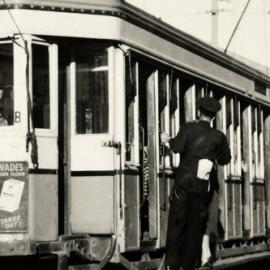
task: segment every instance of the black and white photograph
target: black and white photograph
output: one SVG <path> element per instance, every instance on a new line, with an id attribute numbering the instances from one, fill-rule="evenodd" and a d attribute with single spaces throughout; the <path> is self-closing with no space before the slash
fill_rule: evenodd
<path id="1" fill-rule="evenodd" d="M 270 0 L 0 0 L 0 270 L 213 270 L 218 269 L 239 270 L 270 269 Z"/>

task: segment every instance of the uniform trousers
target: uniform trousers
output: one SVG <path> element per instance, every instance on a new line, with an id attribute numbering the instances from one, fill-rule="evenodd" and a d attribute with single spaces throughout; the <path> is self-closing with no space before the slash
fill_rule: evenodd
<path id="1" fill-rule="evenodd" d="M 190 179 L 186 179 L 181 184 L 181 179 L 178 183 L 178 190 L 173 189 L 170 204 L 168 223 L 165 257 L 165 265 L 171 270 L 179 270 L 181 265 L 184 269 L 193 269 L 196 267 L 200 266 L 201 260 L 201 247 L 203 234 L 205 234 L 208 210 L 208 181 L 203 180 L 196 178 L 192 178 Z"/>
<path id="2" fill-rule="evenodd" d="M 210 236 L 214 236 L 214 238 L 218 238 L 219 236 L 219 230 L 220 228 L 218 226 L 219 222 L 219 184 L 218 179 L 217 170 L 215 167 L 215 169 L 211 171 L 210 178 L 210 186 L 209 197 L 208 218 L 206 230 L 206 234 Z"/>
<path id="3" fill-rule="evenodd" d="M 209 199 L 208 216 L 206 231 L 206 235 L 207 233 L 210 237 L 211 235 L 217 238 L 219 235 L 218 225 L 219 217 L 219 194 L 218 192 L 214 190 L 213 193 Z"/>

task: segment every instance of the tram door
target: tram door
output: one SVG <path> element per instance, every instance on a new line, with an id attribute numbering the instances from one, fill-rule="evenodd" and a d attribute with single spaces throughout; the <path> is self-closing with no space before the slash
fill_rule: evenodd
<path id="1" fill-rule="evenodd" d="M 159 72 L 155 67 L 148 64 L 135 58 L 130 58 L 126 63 L 126 75 L 127 79 L 126 88 L 126 152 L 125 163 L 127 172 L 125 174 L 125 219 L 126 247 L 133 249 L 145 244 L 157 247 L 164 246 L 166 234 L 166 219 L 168 194 L 167 193 L 167 186 L 165 177 L 160 177 L 159 170 L 160 161 L 164 160 L 159 154 L 159 131 L 164 131 L 164 121 L 160 119 L 160 115 L 159 110 L 161 97 L 160 92 L 160 83 Z M 166 93 L 167 90 L 166 75 L 162 84 Z M 161 129 L 160 121 L 163 121 Z"/>
<path id="2" fill-rule="evenodd" d="M 145 62 L 133 59 L 132 63 L 127 61 L 127 78 L 130 78 L 131 72 L 135 83 L 135 87 L 131 87 L 130 83 L 127 83 L 126 94 L 126 167 L 133 175 L 129 174 L 125 174 L 125 204 L 127 205 L 125 213 L 125 220 L 127 248 L 135 248 L 146 243 L 152 246 L 159 246 L 158 240 L 160 239 L 160 211 L 159 207 L 160 203 L 160 195 L 158 177 L 158 116 L 157 112 L 158 106 L 158 72 L 155 67 Z M 137 170 L 133 169 L 137 166 Z M 133 209 L 132 213 L 129 209 Z"/>
<path id="3" fill-rule="evenodd" d="M 57 155 L 57 127 L 58 123 L 57 118 L 58 113 L 57 106 L 57 59 L 58 49 L 56 44 L 49 43 L 37 37 L 31 36 L 28 41 L 31 45 L 30 56 L 30 83 L 29 87 L 32 95 L 33 113 L 33 125 L 35 129 L 35 133 L 38 147 L 36 153 L 38 156 L 38 168 L 34 172 L 30 171 L 29 180 L 29 232 L 31 239 L 42 241 L 49 240 L 56 240 L 58 236 L 58 185 L 57 168 L 58 164 Z M 20 78 L 23 78 L 21 65 L 17 63 L 15 71 L 18 72 Z M 20 102 L 21 106 L 25 106 L 25 102 Z M 18 113 L 19 121 L 21 120 L 20 113 Z M 44 226 L 44 224 L 51 224 L 51 226 Z"/>
<path id="4" fill-rule="evenodd" d="M 157 154 L 157 125 L 156 116 L 157 118 L 156 109 L 156 77 L 157 75 L 155 70 L 150 66 L 144 64 L 139 66 L 139 136 L 140 170 L 141 205 L 140 209 L 141 223 L 141 239 L 146 240 L 157 239 L 157 218 L 158 220 L 157 211 Z"/>
<path id="5" fill-rule="evenodd" d="M 63 162 L 64 184 L 66 191 L 63 198 L 66 209 L 62 209 L 65 216 L 65 224 L 63 224 L 65 233 L 82 233 L 105 234 L 109 235 L 115 233 L 115 183 L 116 179 L 115 172 L 116 149 L 108 143 L 113 141 L 113 118 L 112 93 L 111 88 L 113 85 L 109 69 L 113 69 L 113 59 L 114 49 L 105 44 L 85 43 L 81 42 L 77 44 L 71 44 L 67 54 L 62 56 L 64 59 L 69 54 L 70 56 L 66 65 L 67 70 L 66 75 L 67 79 L 66 86 L 62 87 L 63 92 L 61 98 L 63 102 L 59 104 L 64 115 L 61 120 L 63 121 L 62 130 L 64 156 L 60 162 Z M 62 99 L 66 93 L 66 99 Z M 69 46 L 65 45 L 64 49 Z"/>

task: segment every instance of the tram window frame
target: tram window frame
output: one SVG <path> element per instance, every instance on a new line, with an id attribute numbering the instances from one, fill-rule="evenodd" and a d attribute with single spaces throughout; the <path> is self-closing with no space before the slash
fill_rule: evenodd
<path id="1" fill-rule="evenodd" d="M 5 129 L 9 129 L 15 126 L 16 123 L 14 118 L 15 106 L 15 94 L 14 90 L 15 80 L 15 70 L 14 72 L 15 66 L 15 51 L 14 44 L 11 42 L 0 42 L 0 46 L 3 45 L 7 45 L 7 44 L 11 45 L 12 53 L 12 63 L 10 68 L 12 76 L 11 81 L 12 82 L 5 82 L 1 82 L 1 86 L 3 89 L 3 96 L 4 96 L 6 91 L 5 90 L 9 89 L 9 93 L 12 91 L 12 95 L 11 100 L 13 101 L 12 106 L 12 112 L 9 112 L 7 118 L 10 118 L 11 124 L 8 123 L 9 120 L 5 118 L 4 120 L 5 120 L 4 124 L 0 126 L 1 130 Z M 4 101 L 3 106 L 4 108 L 6 104 L 10 108 L 9 104 L 10 106 L 9 101 L 7 104 Z M 11 91 L 10 89 L 11 87 L 12 89 Z"/>
<path id="2" fill-rule="evenodd" d="M 74 110 L 75 115 L 74 124 L 75 124 L 74 129 L 75 134 L 81 136 L 98 136 L 103 134 L 109 134 L 111 129 L 111 118 L 110 114 L 111 102 L 110 78 L 110 70 L 111 68 L 109 51 L 111 47 L 111 46 L 106 45 L 102 46 L 97 46 L 89 44 L 84 45 L 83 43 L 81 46 L 79 45 L 74 48 L 73 55 L 75 67 L 74 66 L 75 78 L 75 94 L 74 98 L 75 106 L 75 112 Z M 78 118 L 77 111 L 78 107 L 77 98 L 78 91 L 77 78 L 78 76 L 77 71 L 78 59 L 82 59 L 83 57 L 82 53 L 86 51 L 87 51 L 88 55 L 90 56 L 92 52 L 98 51 L 102 51 L 107 53 L 102 56 L 106 55 L 106 60 L 107 62 L 106 69 L 100 71 L 106 71 L 107 73 L 107 77 L 106 81 L 107 93 L 106 91 L 107 97 L 107 101 L 106 106 L 107 104 L 107 110 L 106 131 L 102 130 L 102 132 L 92 132 L 86 133 L 78 132 L 78 124 L 77 120 Z M 82 50 L 82 48 L 85 48 L 86 50 Z"/>
<path id="3" fill-rule="evenodd" d="M 34 121 L 33 125 L 36 130 L 51 130 L 52 128 L 52 103 L 51 105 L 52 97 L 51 84 L 50 63 L 50 48 L 49 44 L 40 42 L 32 42 L 31 51 L 31 85 L 32 93 L 33 113 Z M 48 79 L 46 87 L 47 87 L 47 95 L 46 93 L 47 103 L 44 105 L 48 105 L 48 111 L 43 112 L 43 116 L 49 115 L 48 116 L 48 120 L 44 121 L 48 121 L 44 126 L 44 122 L 43 121 L 43 126 L 38 126 L 35 122 L 35 116 L 36 118 L 35 109 L 35 85 L 34 79 L 35 75 L 35 71 L 34 60 L 35 62 L 34 55 L 34 46 L 40 46 L 40 48 L 47 48 L 47 70 L 47 74 L 45 75 L 49 76 L 45 79 Z M 43 108 L 44 110 L 44 106 L 42 106 Z M 45 125 L 47 124 L 48 126 Z"/>
<path id="4" fill-rule="evenodd" d="M 54 43 L 50 43 L 45 40 L 40 38 L 36 36 L 32 36 L 28 38 L 29 44 L 29 50 L 30 54 L 29 59 L 29 85 L 31 98 L 33 103 L 33 53 L 32 49 L 34 45 L 44 46 L 48 48 L 48 70 L 49 84 L 48 82 L 49 90 L 49 101 L 50 111 L 49 109 L 50 117 L 50 124 L 49 128 L 40 128 L 34 126 L 36 133 L 37 137 L 53 137 L 57 136 L 58 130 L 58 45 Z"/>

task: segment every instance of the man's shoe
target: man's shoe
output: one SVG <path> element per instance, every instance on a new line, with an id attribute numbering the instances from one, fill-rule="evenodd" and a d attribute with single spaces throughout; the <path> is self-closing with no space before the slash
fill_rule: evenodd
<path id="1" fill-rule="evenodd" d="M 205 262 L 202 262 L 201 266 L 204 267 L 208 266 L 209 267 L 213 267 L 213 264 L 215 260 L 215 257 L 214 256 L 210 256 Z"/>

